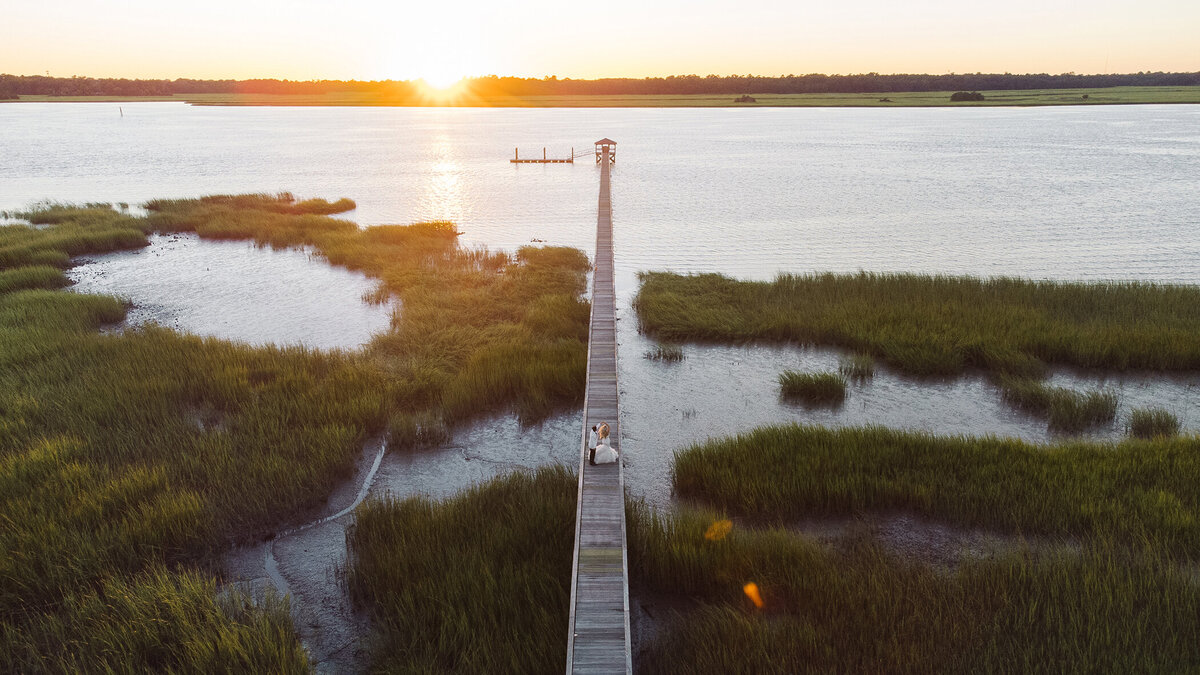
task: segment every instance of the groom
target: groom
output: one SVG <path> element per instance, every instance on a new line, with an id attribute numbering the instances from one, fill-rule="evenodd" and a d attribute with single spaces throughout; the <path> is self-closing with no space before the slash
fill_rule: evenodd
<path id="1" fill-rule="evenodd" d="M 598 442 L 598 437 L 597 433 L 598 429 L 597 425 L 593 425 L 589 432 L 588 442 L 589 454 L 588 461 L 589 465 L 595 465 L 595 455 Z"/>

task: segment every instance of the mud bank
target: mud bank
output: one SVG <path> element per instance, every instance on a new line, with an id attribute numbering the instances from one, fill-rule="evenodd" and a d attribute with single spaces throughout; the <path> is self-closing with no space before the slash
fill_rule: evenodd
<path id="1" fill-rule="evenodd" d="M 357 464 L 355 475 L 336 490 L 315 520 L 282 531 L 271 541 L 230 551 L 225 558 L 226 584 L 260 597 L 268 588 L 289 595 L 296 627 L 318 673 L 350 673 L 367 669 L 369 620 L 351 605 L 342 580 L 347 559 L 345 530 L 353 524 L 353 509 L 366 498 L 402 498 L 420 495 L 442 500 L 472 485 L 512 471 L 531 469 L 558 462 L 574 468 L 578 457 L 579 413 L 573 412 L 555 416 L 538 425 L 523 428 L 513 415 L 486 420 L 456 432 L 448 445 L 433 450 L 406 452 L 388 451 L 380 439 L 366 444 Z"/>

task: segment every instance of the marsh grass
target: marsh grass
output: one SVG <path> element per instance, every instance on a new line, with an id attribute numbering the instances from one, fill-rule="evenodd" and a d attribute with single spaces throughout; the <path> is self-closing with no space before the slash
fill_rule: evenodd
<path id="1" fill-rule="evenodd" d="M 873 378 L 875 371 L 875 359 L 868 354 L 854 354 L 839 358 L 839 373 L 849 379 L 859 381 L 864 381 Z"/>
<path id="2" fill-rule="evenodd" d="M 1048 363 L 1115 370 L 1140 369 L 1175 371 L 1200 370 L 1200 287 L 1141 283 L 1076 283 L 899 274 L 781 275 L 772 282 L 740 281 L 716 274 L 689 275 L 657 272 L 640 274 L 641 286 L 634 303 L 643 330 L 661 340 L 739 342 L 758 340 L 832 346 L 869 354 L 910 375 L 954 375 L 972 367 L 1007 375 L 1041 376 Z"/>
<path id="3" fill-rule="evenodd" d="M 672 477 L 674 490 L 682 497 L 761 522 L 856 513 L 865 510 L 912 512 L 956 526 L 986 528 L 1006 533 L 1110 538 L 1131 545 L 1147 541 L 1167 552 L 1194 557 L 1200 555 L 1200 494 L 1193 488 L 1200 480 L 1200 438 L 1190 437 L 1118 443 L 1072 442 L 1043 446 L 1011 439 L 938 436 L 873 427 L 840 429 L 787 425 L 760 428 L 744 434 L 694 445 L 676 454 Z"/>
<path id="4" fill-rule="evenodd" d="M 1118 401 L 1115 393 L 1104 391 L 1078 392 L 1068 388 L 1051 386 L 1043 381 L 1026 378 L 1000 377 L 999 384 L 1004 400 L 1017 407 L 1046 418 L 1051 429 L 1070 432 L 1075 432 L 1099 425 L 1109 423 L 1115 419 Z"/>
<path id="5" fill-rule="evenodd" d="M 269 594 L 258 604 L 243 594 L 227 592 L 218 594 L 215 581 L 192 572 L 177 573 L 154 567 L 132 578 L 112 578 L 70 596 L 57 613 L 40 615 L 31 624 L 0 632 L 0 666 L 14 666 L 5 672 L 85 673 L 90 672 L 160 672 L 193 673 L 242 672 L 311 673 L 308 657 L 298 642 L 286 600 Z"/>
<path id="6" fill-rule="evenodd" d="M 630 573 L 633 590 L 681 596 L 700 602 L 696 609 L 667 618 L 656 639 L 641 652 L 637 668 L 646 673 L 777 673 L 878 672 L 901 673 L 1020 672 L 1175 672 L 1189 669 L 1200 657 L 1200 646 L 1191 637 L 1200 626 L 1200 589 L 1170 561 L 1153 551 L 1130 557 L 1100 540 L 1081 553 L 1038 553 L 1019 548 L 992 558 L 968 559 L 951 571 L 937 570 L 892 554 L 867 534 L 856 535 L 832 548 L 782 528 L 752 529 L 736 526 L 722 539 L 708 537 L 712 523 L 725 518 L 720 512 L 686 509 L 664 517 L 634 502 L 627 509 Z M 764 604 L 760 610 L 747 599 L 743 586 L 754 581 Z"/>
<path id="7" fill-rule="evenodd" d="M 452 434 L 444 420 L 433 411 L 422 411 L 414 414 L 398 413 L 389 420 L 388 429 L 388 448 L 395 450 L 419 449 L 442 446 L 451 439 Z"/>
<path id="8" fill-rule="evenodd" d="M 372 668 L 382 672 L 549 673 L 564 669 L 574 530 L 577 479 L 569 469 L 557 466 L 530 473 L 516 472 L 468 490 L 442 503 L 416 497 L 405 500 L 369 500 L 357 510 L 356 524 L 347 537 L 351 555 L 347 578 L 352 599 L 370 613 L 376 629 Z"/>
<path id="9" fill-rule="evenodd" d="M 144 205 L 148 210 L 161 212 L 166 211 L 191 210 L 198 205 L 202 207 L 228 207 L 239 211 L 250 210 L 295 215 L 328 215 L 347 212 L 356 208 L 356 202 L 345 197 L 332 203 L 322 199 L 313 199 L 298 201 L 291 192 L 281 192 L 274 194 L 266 193 L 227 195 L 212 195 L 194 199 L 152 199 Z"/>
<path id="10" fill-rule="evenodd" d="M 676 363 L 684 360 L 685 356 L 681 346 L 674 344 L 662 344 L 649 351 L 644 354 L 644 358 L 648 360 L 672 363 Z"/>
<path id="11" fill-rule="evenodd" d="M 1148 439 L 1176 436 L 1181 428 L 1178 418 L 1169 411 L 1159 408 L 1138 408 L 1130 411 L 1130 415 L 1126 430 L 1129 435 L 1137 438 Z"/>
<path id="12" fill-rule="evenodd" d="M 0 294 L 29 289 L 53 289 L 63 287 L 70 283 L 60 269 L 47 265 L 32 265 L 0 271 Z"/>
<path id="13" fill-rule="evenodd" d="M 811 405 L 835 405 L 843 402 L 846 397 L 847 382 L 841 375 L 831 372 L 804 373 L 785 369 L 778 377 L 782 396 L 786 399 L 802 402 Z"/>
<path id="14" fill-rule="evenodd" d="M 137 672 L 188 671 L 192 659 L 215 670 L 291 672 L 298 648 L 294 636 L 248 606 L 240 610 L 259 637 L 242 640 L 244 661 L 199 659 L 191 635 L 237 633 L 237 616 L 209 602 L 160 620 L 132 613 L 127 624 L 75 609 L 75 603 L 109 584 L 133 594 L 187 595 L 184 582 L 164 585 L 146 575 L 204 574 L 227 546 L 268 536 L 319 505 L 353 470 L 365 439 L 388 428 L 401 445 L 432 444 L 445 439 L 451 425 L 494 411 L 514 409 L 529 421 L 582 399 L 589 305 L 580 298 L 588 269 L 587 256 L 573 249 L 522 249 L 514 255 L 460 249 L 452 223 L 365 228 L 325 215 L 352 207 L 352 202 L 297 201 L 287 194 L 156 201 L 145 218 L 116 212 L 110 206 L 49 204 L 22 216 L 41 227 L 0 227 L 0 515 L 0 641 L 0 671 L 71 670 L 66 662 L 39 660 L 76 652 L 94 659 L 86 669 Z M 95 329 L 123 319 L 126 307 L 116 298 L 63 292 L 61 269 L 76 255 L 143 246 L 148 232 L 196 231 L 204 238 L 248 238 L 263 246 L 308 246 L 332 262 L 376 276 L 383 291 L 403 302 L 392 329 L 360 352 L 323 352 L 302 348 L 253 347 L 191 336 L 152 326 L 106 336 Z M 143 632 L 162 644 L 137 648 Z M 222 423 L 198 426 L 197 416 Z"/>

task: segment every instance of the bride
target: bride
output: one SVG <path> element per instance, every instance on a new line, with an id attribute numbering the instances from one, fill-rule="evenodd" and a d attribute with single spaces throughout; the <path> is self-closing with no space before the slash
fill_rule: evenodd
<path id="1" fill-rule="evenodd" d="M 615 463 L 619 456 L 617 452 L 610 444 L 609 438 L 610 434 L 610 428 L 607 422 L 602 422 L 598 430 L 599 444 L 596 449 L 595 458 L 596 464 Z"/>

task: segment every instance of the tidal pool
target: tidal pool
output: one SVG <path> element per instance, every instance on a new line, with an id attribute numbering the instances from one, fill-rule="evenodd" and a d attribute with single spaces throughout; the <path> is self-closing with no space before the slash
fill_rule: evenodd
<path id="1" fill-rule="evenodd" d="M 376 282 L 360 273 L 329 265 L 324 259 L 302 249 L 276 250 L 249 242 L 201 240 L 196 234 L 151 235 L 149 247 L 83 258 L 68 273 L 76 292 L 115 295 L 133 303 L 123 326 L 132 327 L 152 322 L 185 332 L 259 345 L 299 345 L 322 349 L 355 349 L 388 328 L 394 306 L 367 303 L 363 297 L 375 288 Z"/>
<path id="2" fill-rule="evenodd" d="M 675 364 L 646 360 L 643 354 L 657 344 L 634 330 L 619 329 L 619 374 L 622 447 L 627 465 L 626 484 L 632 496 L 643 497 L 657 507 L 671 503 L 670 474 L 673 451 L 708 439 L 750 431 L 759 426 L 792 422 L 836 427 L 874 425 L 952 435 L 1013 437 L 1048 444 L 1068 437 L 1050 430 L 1045 419 L 1016 409 L 1002 400 L 1000 390 L 981 372 L 971 372 L 951 378 L 912 378 L 877 364 L 875 377 L 863 382 L 850 382 L 846 401 L 842 405 L 810 407 L 780 399 L 777 375 L 785 369 L 808 371 L 837 371 L 840 350 L 789 345 L 683 345 L 685 359 Z M 1077 390 L 1103 389 L 1118 394 L 1117 420 L 1070 437 L 1092 440 L 1119 440 L 1125 436 L 1125 423 L 1132 408 L 1163 407 L 1176 415 L 1187 433 L 1200 427 L 1200 374 L 1116 373 L 1055 369 L 1048 383 Z"/>

